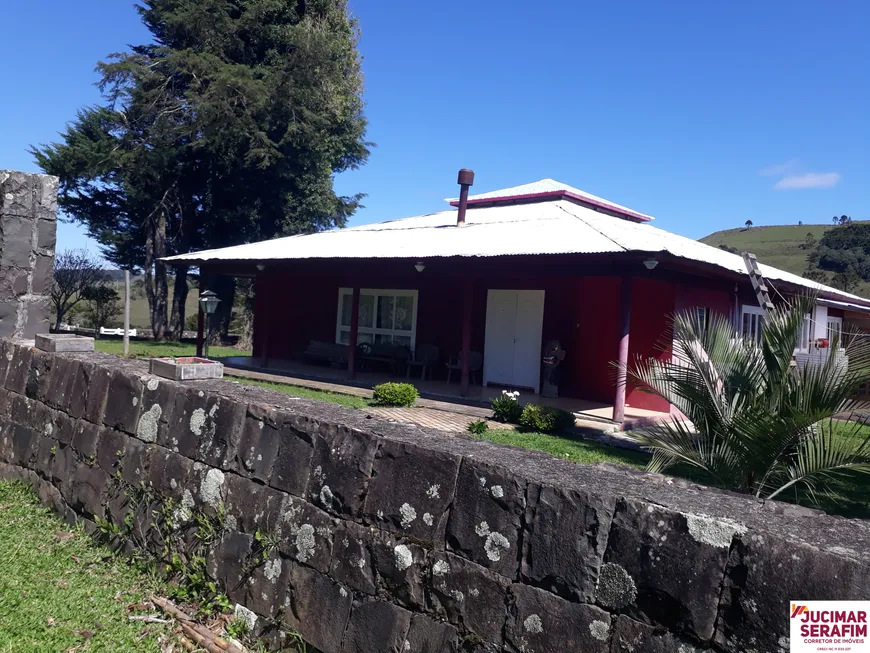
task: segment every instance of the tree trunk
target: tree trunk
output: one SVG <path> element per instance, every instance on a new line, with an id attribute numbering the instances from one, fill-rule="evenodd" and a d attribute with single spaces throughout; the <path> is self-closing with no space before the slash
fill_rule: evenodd
<path id="1" fill-rule="evenodd" d="M 160 211 L 155 228 L 154 253 L 155 259 L 154 263 L 155 271 L 155 290 L 156 308 L 155 315 L 157 319 L 154 326 L 154 339 L 163 340 L 166 336 L 168 298 L 168 278 L 166 266 L 159 260 L 167 255 L 166 242 L 166 220 L 165 211 Z"/>
<path id="2" fill-rule="evenodd" d="M 170 337 L 178 341 L 182 338 L 185 326 L 185 317 L 186 303 L 188 295 L 188 266 L 180 266 L 175 269 L 175 276 L 173 288 L 173 296 L 171 309 L 170 326 Z"/>
<path id="3" fill-rule="evenodd" d="M 149 305 L 153 340 L 165 340 L 166 332 L 166 322 L 168 298 L 168 288 L 166 266 L 157 259 L 166 256 L 166 224 L 165 213 L 161 211 L 156 220 L 149 220 L 146 240 L 144 272 L 146 293 Z"/>
<path id="4" fill-rule="evenodd" d="M 152 329 L 152 337 L 156 332 L 155 325 L 156 319 L 155 308 L 156 304 L 155 299 L 153 271 L 154 251 L 153 242 L 154 244 L 153 230 L 150 221 L 147 227 L 145 250 L 145 258 L 143 266 L 143 279 L 149 311 L 149 319 Z"/>

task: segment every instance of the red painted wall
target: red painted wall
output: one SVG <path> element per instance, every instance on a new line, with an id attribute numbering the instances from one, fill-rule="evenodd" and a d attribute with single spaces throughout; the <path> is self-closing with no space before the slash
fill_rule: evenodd
<path id="1" fill-rule="evenodd" d="M 677 288 L 673 283 L 644 278 L 635 278 L 633 287 L 629 345 L 629 364 L 637 358 L 656 358 L 660 360 L 670 359 L 672 353 L 670 319 L 674 311 L 677 293 Z M 626 404 L 631 407 L 667 412 L 670 407 L 668 402 L 639 388 L 629 381 L 627 388 Z"/>

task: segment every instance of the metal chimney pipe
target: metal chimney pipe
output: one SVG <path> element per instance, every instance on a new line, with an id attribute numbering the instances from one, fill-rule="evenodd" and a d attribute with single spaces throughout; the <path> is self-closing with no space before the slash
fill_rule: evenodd
<path id="1" fill-rule="evenodd" d="M 461 169 L 458 174 L 458 183 L 461 188 L 458 207 L 457 226 L 465 226 L 465 217 L 466 213 L 469 187 L 473 185 L 474 181 L 474 172 L 469 169 Z"/>

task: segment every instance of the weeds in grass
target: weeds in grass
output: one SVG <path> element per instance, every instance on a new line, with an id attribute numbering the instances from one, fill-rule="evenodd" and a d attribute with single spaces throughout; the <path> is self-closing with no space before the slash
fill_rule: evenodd
<path id="1" fill-rule="evenodd" d="M 477 420 L 468 424 L 467 431 L 473 435 L 479 436 L 485 434 L 489 429 L 488 423 L 484 420 Z"/>

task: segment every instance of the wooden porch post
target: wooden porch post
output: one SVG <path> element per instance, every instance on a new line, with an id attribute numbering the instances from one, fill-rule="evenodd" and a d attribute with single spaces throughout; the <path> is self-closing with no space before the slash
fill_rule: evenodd
<path id="1" fill-rule="evenodd" d="M 616 422 L 623 423 L 625 416 L 625 409 L 630 325 L 633 279 L 629 276 L 624 276 L 620 284 L 620 304 L 618 362 L 616 388 L 612 418 Z"/>
<path id="2" fill-rule="evenodd" d="M 200 270 L 197 299 L 197 309 L 198 313 L 197 318 L 196 357 L 203 357 L 204 333 L 204 314 L 201 303 L 199 301 L 199 297 L 207 288 L 206 274 L 202 266 Z"/>
<path id="3" fill-rule="evenodd" d="M 358 338 L 359 307 L 360 301 L 360 287 L 354 287 L 352 293 L 352 309 L 349 339 L 348 362 L 348 375 L 350 379 L 356 379 L 356 358 Z"/>
<path id="4" fill-rule="evenodd" d="M 260 313 L 261 323 L 259 326 L 262 330 L 261 343 L 261 349 L 262 367 L 267 368 L 269 359 L 270 349 L 271 318 L 268 301 L 260 303 L 261 308 Z M 265 289 L 266 283 L 262 274 L 257 274 L 255 278 L 255 303 L 258 289 L 262 291 L 264 297 L 268 293 Z M 256 303 L 255 308 L 254 330 L 256 331 L 258 327 L 256 316 Z"/>
<path id="5" fill-rule="evenodd" d="M 470 378 L 469 360 L 471 341 L 472 315 L 473 289 L 471 283 L 467 281 L 464 289 L 463 308 L 463 321 L 462 336 L 461 369 L 460 396 L 465 397 L 469 396 Z"/>

